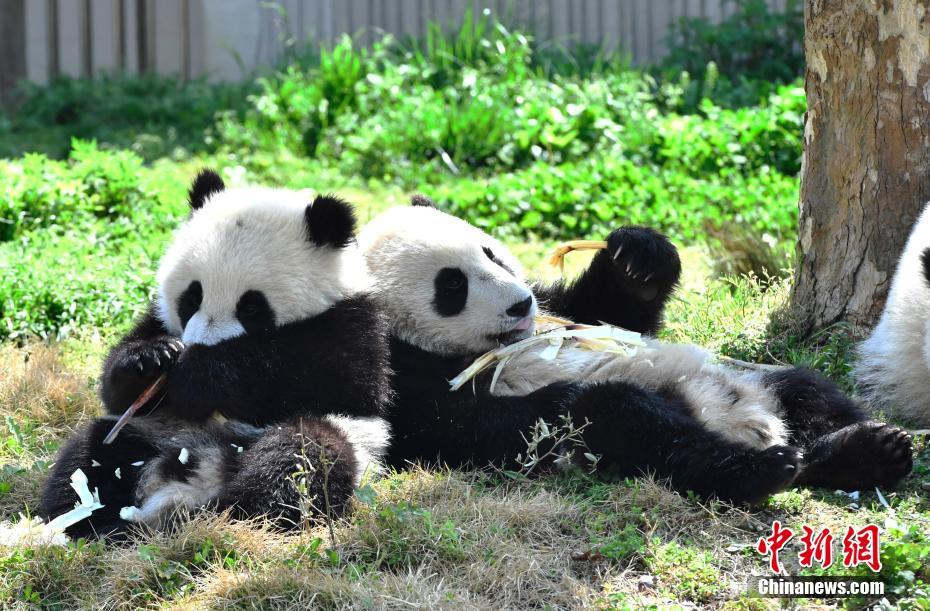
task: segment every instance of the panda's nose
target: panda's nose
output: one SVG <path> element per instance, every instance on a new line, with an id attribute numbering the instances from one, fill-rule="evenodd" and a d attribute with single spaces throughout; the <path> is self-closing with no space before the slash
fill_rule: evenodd
<path id="1" fill-rule="evenodd" d="M 506 314 L 515 317 L 522 317 L 527 315 L 532 305 L 532 296 L 525 299 L 510 306 L 506 311 Z"/>

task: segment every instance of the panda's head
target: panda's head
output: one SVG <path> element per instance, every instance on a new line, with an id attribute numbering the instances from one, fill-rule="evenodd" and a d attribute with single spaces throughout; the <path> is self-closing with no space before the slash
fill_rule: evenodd
<path id="1" fill-rule="evenodd" d="M 188 345 L 213 345 L 244 334 L 259 334 L 322 313 L 334 304 L 365 289 L 369 284 L 363 261 L 354 242 L 355 219 L 350 205 L 334 197 L 318 196 L 311 202 L 304 192 L 255 187 L 226 189 L 219 175 L 206 170 L 197 177 L 190 190 L 191 217 L 176 233 L 158 269 L 158 317 L 167 329 Z"/>
<path id="2" fill-rule="evenodd" d="M 518 262 L 501 243 L 464 221 L 438 210 L 424 197 L 416 196 L 413 205 L 394 208 L 375 218 L 359 233 L 359 244 L 374 281 L 374 295 L 390 319 L 395 334 L 406 341 L 423 349 L 449 355 L 472 354 L 525 338 L 533 332 L 537 303 Z"/>

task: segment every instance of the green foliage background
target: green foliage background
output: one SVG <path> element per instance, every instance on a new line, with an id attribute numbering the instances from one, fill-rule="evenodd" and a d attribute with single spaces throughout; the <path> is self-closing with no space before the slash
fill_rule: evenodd
<path id="1" fill-rule="evenodd" d="M 602 236 L 618 225 L 636 223 L 660 228 L 685 244 L 721 240 L 720 235 L 765 235 L 760 248 L 785 250 L 794 233 L 804 97 L 795 65 L 745 77 L 746 66 L 729 60 L 718 65 L 716 55 L 747 22 L 761 19 L 756 0 L 747 1 L 741 15 L 713 30 L 701 22 L 683 22 L 672 32 L 670 61 L 655 70 L 633 70 L 623 58 L 582 49 L 543 49 L 524 33 L 510 31 L 491 17 L 469 18 L 451 34 L 434 25 L 425 39 L 398 41 L 389 36 L 363 49 L 346 36 L 330 49 L 297 53 L 278 71 L 241 85 L 185 84 L 165 77 L 107 77 L 91 81 L 63 78 L 44 88 L 24 84 L 16 111 L 0 121 L 0 194 L 0 339 L 63 336 L 82 326 L 122 328 L 140 311 L 151 289 L 152 271 L 171 231 L 184 214 L 184 185 L 199 166 L 218 166 L 233 184 L 249 181 L 331 190 L 352 185 L 376 194 L 392 188 L 427 192 L 449 211 L 514 242 Z M 793 16 L 764 14 L 767 27 L 754 39 L 740 38 L 740 48 L 766 47 L 789 30 Z M 701 52 L 677 61 L 697 36 Z"/>

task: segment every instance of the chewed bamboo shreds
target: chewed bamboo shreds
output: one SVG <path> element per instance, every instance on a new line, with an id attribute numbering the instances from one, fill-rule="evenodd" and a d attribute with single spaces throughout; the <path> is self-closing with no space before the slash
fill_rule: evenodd
<path id="1" fill-rule="evenodd" d="M 88 479 L 82 469 L 78 469 L 71 474 L 70 485 L 79 498 L 74 508 L 45 523 L 41 518 L 24 516 L 15 525 L 5 521 L 0 524 L 0 545 L 12 547 L 26 545 L 66 545 L 68 541 L 65 529 L 91 516 L 94 511 L 104 507 L 100 500 L 98 489 L 91 492 L 88 485 Z"/>
<path id="2" fill-rule="evenodd" d="M 506 364 L 512 356 L 534 347 L 541 347 L 539 357 L 548 360 L 555 359 L 562 347 L 567 344 L 595 351 L 609 352 L 628 357 L 634 355 L 637 349 L 645 346 L 640 334 L 610 325 L 602 325 L 596 326 L 571 323 L 553 329 L 539 332 L 532 336 L 518 342 L 495 349 L 480 356 L 467 368 L 449 381 L 452 392 L 458 390 L 466 383 L 496 363 L 496 367 L 491 383 L 491 392 Z M 552 317 L 551 320 L 562 320 Z"/>
<path id="3" fill-rule="evenodd" d="M 534 318 L 537 325 L 569 326 L 575 324 L 574 321 L 547 314 L 537 314 Z"/>
<path id="4" fill-rule="evenodd" d="M 570 252 L 577 250 L 601 250 L 607 248 L 607 241 L 585 240 L 571 240 L 559 244 L 553 251 L 548 262 L 552 265 L 560 267 L 560 269 L 564 269 L 564 256 Z"/>

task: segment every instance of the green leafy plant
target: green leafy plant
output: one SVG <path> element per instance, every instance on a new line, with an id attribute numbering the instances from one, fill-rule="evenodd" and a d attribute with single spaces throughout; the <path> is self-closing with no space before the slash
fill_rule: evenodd
<path id="1" fill-rule="evenodd" d="M 667 39 L 669 51 L 661 66 L 667 75 L 686 74 L 690 77 L 683 80 L 672 78 L 681 89 L 681 102 L 692 107 L 700 103 L 702 98 L 710 97 L 730 107 L 756 103 L 760 99 L 759 92 L 765 93 L 765 83 L 784 84 L 802 77 L 804 68 L 803 37 L 804 28 L 803 3 L 798 0 L 787 0 L 783 10 L 774 10 L 766 0 L 723 0 L 722 7 L 735 6 L 729 15 L 717 24 L 701 18 L 684 18 L 671 26 Z"/>

